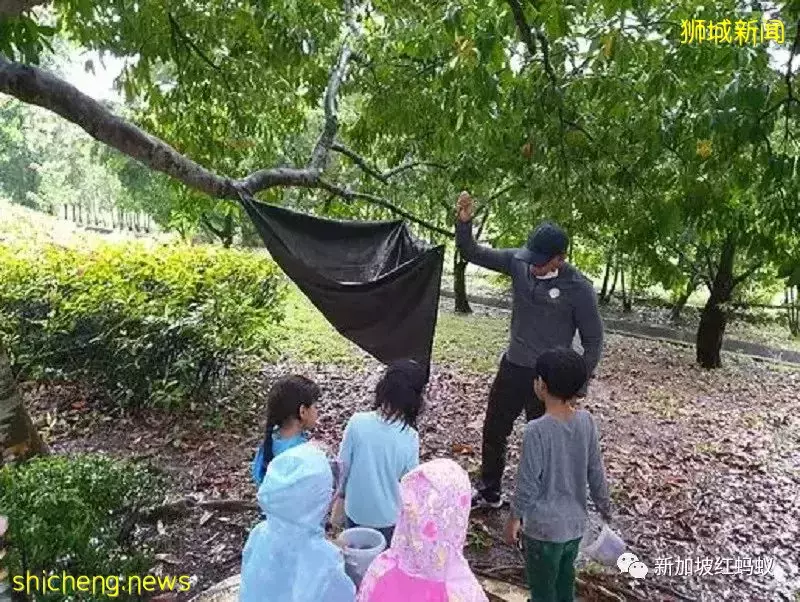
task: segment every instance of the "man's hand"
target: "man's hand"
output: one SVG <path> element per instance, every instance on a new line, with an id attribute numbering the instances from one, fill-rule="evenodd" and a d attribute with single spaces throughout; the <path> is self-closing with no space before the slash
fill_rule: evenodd
<path id="1" fill-rule="evenodd" d="M 504 538 L 505 542 L 512 546 L 515 546 L 519 540 L 519 535 L 521 528 L 521 519 L 511 516 L 506 523 L 504 531 Z"/>
<path id="2" fill-rule="evenodd" d="M 474 217 L 474 201 L 468 192 L 462 191 L 458 197 L 457 206 L 457 216 L 460 222 L 469 222 Z"/>

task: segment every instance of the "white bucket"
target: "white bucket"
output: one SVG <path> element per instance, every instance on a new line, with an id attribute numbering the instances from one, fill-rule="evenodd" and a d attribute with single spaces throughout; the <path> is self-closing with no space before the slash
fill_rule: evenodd
<path id="1" fill-rule="evenodd" d="M 611 529 L 608 525 L 604 525 L 602 531 L 594 542 L 585 548 L 584 553 L 589 557 L 607 566 L 616 566 L 617 560 L 622 553 L 626 550 L 626 545 L 619 535 Z"/>
<path id="2" fill-rule="evenodd" d="M 376 530 L 364 527 L 355 527 L 343 531 L 338 539 L 342 546 L 345 562 L 345 569 L 347 574 L 358 587 L 371 563 L 386 547 L 386 542 L 383 534 Z"/>

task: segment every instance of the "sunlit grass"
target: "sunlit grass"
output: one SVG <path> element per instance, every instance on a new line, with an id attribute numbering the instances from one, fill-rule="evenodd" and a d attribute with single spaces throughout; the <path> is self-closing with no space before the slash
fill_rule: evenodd
<path id="1" fill-rule="evenodd" d="M 287 359 L 300 362 L 323 363 L 358 366 L 364 362 L 365 354 L 336 331 L 323 316 L 295 286 L 290 285 L 286 308 L 286 318 L 278 330 L 280 341 L 278 345 L 281 355 Z M 507 341 L 508 317 L 459 316 L 446 311 L 440 311 L 434 345 L 434 362 L 438 364 L 453 365 L 460 369 L 478 372 L 492 372 L 496 367 L 499 356 Z"/>

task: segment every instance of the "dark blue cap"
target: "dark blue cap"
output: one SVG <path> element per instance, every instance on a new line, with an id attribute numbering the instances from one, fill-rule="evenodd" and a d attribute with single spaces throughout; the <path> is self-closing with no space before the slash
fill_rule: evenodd
<path id="1" fill-rule="evenodd" d="M 568 235 L 558 225 L 551 222 L 543 222 L 530 233 L 525 246 L 516 253 L 515 257 L 535 266 L 544 265 L 557 256 L 566 254 L 569 243 Z"/>

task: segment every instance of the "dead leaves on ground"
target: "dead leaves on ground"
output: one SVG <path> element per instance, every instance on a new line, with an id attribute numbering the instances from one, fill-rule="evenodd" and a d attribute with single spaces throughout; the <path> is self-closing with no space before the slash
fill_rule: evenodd
<path id="1" fill-rule="evenodd" d="M 800 589 L 800 531 L 798 507 L 800 500 L 800 373 L 729 357 L 724 369 L 707 373 L 694 366 L 690 351 L 683 347 L 611 336 L 598 374 L 583 405 L 592 411 L 601 430 L 601 442 L 618 515 L 618 526 L 634 552 L 652 568 L 644 582 L 634 582 L 614 572 L 583 575 L 588 591 L 606 590 L 629 599 L 774 600 Z M 106 411 L 77 387 L 61 386 L 43 390 L 27 389 L 27 400 L 55 451 L 99 451 L 151 461 L 170 475 L 174 497 L 255 499 L 248 466 L 263 434 L 263 407 L 237 408 L 243 420 L 237 425 L 211 429 L 207 419 L 191 412 L 182 416 L 154 411 L 131 416 Z M 255 510 L 235 511 L 198 506 L 150 531 L 162 565 L 197 575 L 203 588 L 237 571 L 243 542 L 259 515 Z M 444 456 L 452 457 L 474 475 L 479 465 L 482 427 L 491 374 L 477 375 L 435 366 L 428 390 L 426 410 L 420 421 L 423 460 Z M 314 436 L 335 452 L 344 426 L 353 412 L 370 409 L 379 368 L 369 361 L 362 371 L 328 366 L 267 366 L 255 389 L 266 391 L 270 380 L 290 370 L 310 375 L 322 385 L 321 418 Z M 774 556 L 779 575 L 763 578 L 720 575 L 673 577 L 655 575 L 656 559 L 668 557 L 754 557 Z M 470 531 L 469 559 L 482 566 L 508 566 L 520 563 L 515 551 L 499 541 L 505 513 L 475 514 Z M 519 454 L 520 419 L 510 440 L 506 484 L 510 489 Z"/>

